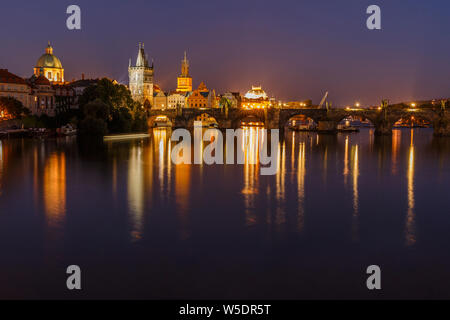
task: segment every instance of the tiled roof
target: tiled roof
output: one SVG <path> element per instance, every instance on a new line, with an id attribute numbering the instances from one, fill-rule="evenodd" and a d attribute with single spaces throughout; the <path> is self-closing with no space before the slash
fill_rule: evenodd
<path id="1" fill-rule="evenodd" d="M 96 84 L 98 81 L 98 79 L 84 79 L 80 80 L 77 80 L 70 83 L 70 86 L 75 87 L 88 87 L 88 86 Z"/>
<path id="2" fill-rule="evenodd" d="M 34 84 L 39 85 L 50 85 L 50 82 L 45 76 L 41 75 L 35 80 Z"/>
<path id="3" fill-rule="evenodd" d="M 7 69 L 0 69 L 0 83 L 6 83 L 23 84 L 27 84 L 25 80 L 22 78 L 16 75 L 9 72 L 8 71 Z"/>

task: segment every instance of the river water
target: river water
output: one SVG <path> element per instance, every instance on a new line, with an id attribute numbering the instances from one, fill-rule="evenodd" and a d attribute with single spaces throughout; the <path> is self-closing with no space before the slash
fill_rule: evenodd
<path id="1" fill-rule="evenodd" d="M 250 298 L 254 299 L 407 298 L 450 298 L 450 139 L 434 138 L 430 129 L 395 129 L 391 137 L 376 137 L 370 128 L 354 134 L 322 135 L 314 133 L 285 131 L 277 148 L 278 170 L 275 176 L 260 175 L 259 166 L 247 163 L 257 153 L 250 149 L 245 155 L 246 165 L 174 165 L 170 160 L 171 147 L 170 131 L 154 128 L 150 138 L 96 143 L 78 140 L 74 137 L 41 141 L 29 139 L 1 140 L 0 148 L 0 298 L 102 298 L 195 299 Z M 66 287 L 66 267 L 75 264 L 82 269 L 82 291 L 69 291 Z M 381 269 L 381 291 L 369 291 L 366 286 L 368 265 L 378 265 Z M 257 146 L 260 129 L 245 129 L 246 139 Z"/>

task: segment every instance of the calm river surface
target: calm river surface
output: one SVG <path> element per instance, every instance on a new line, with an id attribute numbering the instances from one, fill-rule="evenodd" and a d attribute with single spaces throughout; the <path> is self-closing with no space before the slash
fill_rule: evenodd
<path id="1" fill-rule="evenodd" d="M 0 148 L 0 298 L 207 298 L 264 298 L 287 299 L 316 298 L 450 298 L 450 139 L 436 139 L 430 129 L 394 130 L 393 137 L 374 137 L 372 129 L 362 129 L 361 133 L 330 135 L 286 131 L 278 146 L 279 170 L 275 176 L 260 176 L 258 165 L 174 165 L 170 160 L 170 131 L 154 129 L 150 138 L 114 142 L 90 143 L 77 141 L 76 137 L 42 141 L 29 139 L 1 140 Z M 66 290 L 66 267 L 71 264 L 80 265 L 82 272 L 82 291 L 75 292 Z M 374 263 L 382 269 L 382 291 L 369 292 L 366 287 L 366 268 Z M 250 143 L 257 144 L 259 128 L 245 129 Z M 256 156 L 250 150 L 245 159 Z"/>

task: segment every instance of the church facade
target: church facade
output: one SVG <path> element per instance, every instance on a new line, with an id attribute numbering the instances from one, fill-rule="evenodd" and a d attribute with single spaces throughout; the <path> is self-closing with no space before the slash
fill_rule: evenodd
<path id="1" fill-rule="evenodd" d="M 43 76 L 47 78 L 52 84 L 64 84 L 64 69 L 59 58 L 53 55 L 53 48 L 48 41 L 48 45 L 46 49 L 44 54 L 39 58 L 33 70 L 36 77 Z"/>
<path id="2" fill-rule="evenodd" d="M 154 69 L 153 64 L 150 66 L 148 62 L 148 58 L 145 53 L 144 48 L 144 44 L 139 44 L 139 49 L 137 58 L 136 63 L 133 67 L 131 64 L 131 60 L 130 58 L 128 70 L 129 76 L 129 89 L 134 100 L 141 103 L 143 105 L 149 107 L 153 105 L 153 85 Z"/>
<path id="3" fill-rule="evenodd" d="M 0 96 L 5 97 L 11 97 L 21 102 L 23 106 L 29 109 L 32 114 L 39 116 L 43 114 L 50 116 L 55 116 L 57 112 L 75 108 L 76 93 L 72 86 L 64 80 L 64 69 L 59 58 L 53 55 L 53 49 L 49 41 L 45 54 L 41 55 L 33 69 L 33 75 L 29 78 L 22 78 L 10 72 L 6 69 L 0 69 Z"/>

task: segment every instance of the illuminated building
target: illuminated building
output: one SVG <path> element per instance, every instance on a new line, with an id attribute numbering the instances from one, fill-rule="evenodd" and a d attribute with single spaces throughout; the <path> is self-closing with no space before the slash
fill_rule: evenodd
<path id="1" fill-rule="evenodd" d="M 14 98 L 22 103 L 25 107 L 30 108 L 32 103 L 31 88 L 24 79 L 10 72 L 6 69 L 0 69 L 0 97 L 10 97 Z M 5 110 L 1 110 L 4 112 L 5 116 Z"/>
<path id="2" fill-rule="evenodd" d="M 36 77 L 43 76 L 47 78 L 51 83 L 60 84 L 64 84 L 64 70 L 62 66 L 61 62 L 53 53 L 53 49 L 49 42 L 45 52 L 38 60 L 34 69 L 34 74 Z"/>
<path id="3" fill-rule="evenodd" d="M 168 108 L 177 108 L 177 107 L 181 108 L 185 108 L 186 106 L 187 97 L 189 94 L 189 92 L 181 92 L 175 91 L 168 95 L 167 100 L 168 98 Z"/>
<path id="4" fill-rule="evenodd" d="M 312 101 L 310 100 L 306 100 L 304 101 L 290 101 L 284 104 L 285 107 L 292 108 L 310 108 L 312 105 Z"/>
<path id="5" fill-rule="evenodd" d="M 134 100 L 144 105 L 153 105 L 153 90 L 154 88 L 153 83 L 154 67 L 149 65 L 147 56 L 145 54 L 144 48 L 144 44 L 139 44 L 139 49 L 137 58 L 135 66 L 131 66 L 131 60 L 130 58 L 128 71 L 129 73 L 129 89 Z"/>
<path id="6" fill-rule="evenodd" d="M 192 91 L 192 77 L 190 77 L 189 72 L 189 60 L 188 62 L 186 55 L 186 51 L 184 54 L 184 59 L 182 60 L 181 69 L 181 74 L 177 79 L 177 90 L 175 91 L 182 92 L 188 92 Z"/>
<path id="7" fill-rule="evenodd" d="M 55 91 L 52 86 L 50 82 L 47 78 L 42 75 L 36 77 L 34 74 L 28 81 L 32 89 L 33 101 L 30 107 L 29 107 L 33 114 L 42 115 L 40 114 L 45 114 L 50 116 L 54 116 L 56 107 L 55 98 Z"/>
<path id="8" fill-rule="evenodd" d="M 157 84 L 153 84 L 153 93 L 157 93 L 161 91 L 161 89 Z"/>
<path id="9" fill-rule="evenodd" d="M 30 79 L 25 79 L 9 72 L 7 69 L 0 69 L 0 96 L 11 97 L 21 102 L 23 106 L 29 109 L 32 114 L 39 115 L 45 114 L 53 117 L 56 113 L 56 109 L 67 110 L 76 107 L 76 100 L 77 92 L 72 85 L 64 82 L 64 70 L 60 61 L 57 57 L 53 55 L 53 49 L 49 43 L 46 49 L 46 53 L 39 58 L 34 68 L 34 72 Z M 5 111 L 2 118 L 6 118 Z"/>
<path id="10" fill-rule="evenodd" d="M 168 108 L 168 103 L 167 94 L 161 90 L 159 90 L 159 91 L 153 94 L 153 109 L 164 109 Z"/>
<path id="11" fill-rule="evenodd" d="M 188 104 L 189 108 L 213 108 L 217 107 L 217 104 L 215 90 L 209 90 L 203 82 L 201 82 L 197 90 L 194 90 L 192 93 L 187 99 Z"/>
<path id="12" fill-rule="evenodd" d="M 262 91 L 262 87 L 258 86 L 252 86 L 252 89 L 247 92 L 244 96 L 242 100 L 242 107 L 246 109 L 261 109 L 266 108 L 270 105 L 270 101 L 267 95 L 263 89 Z"/>

